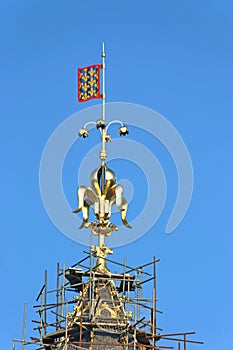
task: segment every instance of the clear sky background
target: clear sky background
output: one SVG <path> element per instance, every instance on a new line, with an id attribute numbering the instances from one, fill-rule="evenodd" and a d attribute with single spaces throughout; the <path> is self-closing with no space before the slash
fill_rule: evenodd
<path id="1" fill-rule="evenodd" d="M 175 127 L 184 139 L 192 158 L 195 180 L 193 196 L 189 210 L 183 221 L 173 234 L 165 235 L 164 228 L 173 205 L 177 188 L 169 188 L 166 207 L 158 223 L 144 237 L 129 245 L 114 250 L 114 258 L 122 260 L 126 254 L 129 265 L 136 265 L 149 261 L 155 255 L 161 259 L 158 269 L 159 308 L 164 311 L 159 324 L 166 332 L 197 331 L 197 338 L 205 342 L 204 346 L 189 346 L 188 349 L 230 349 L 232 345 L 233 313 L 233 279 L 232 274 L 233 244 L 232 219 L 233 177 L 232 154 L 233 144 L 232 129 L 232 73 L 233 63 L 232 31 L 233 1 L 198 0 L 194 1 L 168 0 L 138 1 L 80 1 L 76 0 L 24 1 L 8 0 L 0 4 L 1 70 L 0 88 L 1 92 L 1 250 L 0 258 L 1 270 L 1 305 L 0 336 L 2 349 L 11 349 L 11 338 L 20 338 L 24 302 L 28 302 L 27 336 L 32 335 L 30 319 L 35 317 L 31 308 L 43 282 L 43 269 L 48 269 L 50 288 L 54 286 L 57 261 L 73 264 L 83 256 L 83 247 L 65 237 L 51 223 L 42 205 L 38 181 L 40 159 L 45 145 L 50 135 L 60 123 L 72 114 L 95 103 L 78 104 L 76 89 L 76 68 L 100 62 L 101 43 L 105 40 L 107 55 L 107 101 L 133 102 L 150 107 L 165 116 Z M 74 173 L 69 166 L 71 182 L 65 185 L 71 199 L 71 206 L 76 204 L 76 187 L 75 178 L 77 165 L 74 160 Z M 166 169 L 167 156 L 161 152 L 161 162 L 167 177 L 176 176 L 174 169 Z"/>

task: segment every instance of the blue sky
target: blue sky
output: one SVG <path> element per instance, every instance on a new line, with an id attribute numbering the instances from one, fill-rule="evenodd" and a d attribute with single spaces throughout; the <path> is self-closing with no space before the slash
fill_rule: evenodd
<path id="1" fill-rule="evenodd" d="M 160 219 L 153 229 L 137 241 L 127 246 L 115 249 L 113 258 L 121 260 L 126 254 L 128 263 L 135 265 L 148 261 L 155 255 L 161 259 L 158 269 L 159 306 L 164 312 L 159 325 L 167 332 L 196 330 L 198 339 L 205 341 L 204 349 L 230 348 L 233 317 L 232 248 L 233 244 L 232 225 L 233 172 L 232 161 L 232 70 L 233 66 L 232 27 L 233 5 L 231 1 L 167 1 L 81 1 L 76 0 L 22 1 L 9 0 L 0 4 L 1 70 L 0 88 L 1 92 L 1 177 L 2 191 L 1 252 L 0 259 L 2 270 L 1 307 L 1 336 L 2 348 L 7 349 L 11 347 L 11 338 L 20 338 L 24 302 L 28 302 L 29 318 L 33 317 L 32 306 L 42 283 L 44 269 L 47 269 L 53 286 L 57 261 L 72 264 L 82 257 L 83 247 L 65 237 L 53 226 L 42 205 L 38 183 L 40 159 L 45 145 L 50 135 L 61 122 L 74 113 L 95 103 L 78 104 L 76 89 L 76 68 L 99 62 L 102 41 L 105 41 L 107 54 L 107 100 L 113 102 L 132 102 L 152 108 L 167 118 L 175 127 L 183 138 L 190 153 L 193 165 L 195 179 L 193 196 L 189 210 L 183 221 L 172 235 L 165 235 L 164 229 L 174 198 L 174 188 L 170 189 L 165 209 Z M 162 150 L 158 150 L 164 170 L 171 169 L 167 175 L 171 184 L 176 185 L 175 172 Z M 69 165 L 71 182 L 65 184 L 73 205 L 76 201 L 75 175 Z M 32 325 L 28 321 L 28 336 Z"/>

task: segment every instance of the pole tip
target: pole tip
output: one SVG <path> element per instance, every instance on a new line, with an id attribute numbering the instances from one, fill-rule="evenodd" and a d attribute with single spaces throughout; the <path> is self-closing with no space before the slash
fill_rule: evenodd
<path id="1" fill-rule="evenodd" d="M 103 41 L 102 46 L 102 57 L 106 57 L 105 50 L 105 45 Z"/>

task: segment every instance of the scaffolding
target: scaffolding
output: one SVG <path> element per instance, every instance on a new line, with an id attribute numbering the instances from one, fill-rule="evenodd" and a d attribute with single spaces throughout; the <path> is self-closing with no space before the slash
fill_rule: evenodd
<path id="1" fill-rule="evenodd" d="M 28 345 L 33 345 L 37 350 L 42 349 L 48 350 L 59 349 L 63 350 L 100 349 L 144 350 L 151 349 L 168 349 L 187 350 L 188 343 L 199 344 L 204 342 L 188 339 L 196 332 L 186 332 L 167 334 L 157 326 L 157 315 L 162 312 L 157 307 L 157 264 L 160 260 L 154 257 L 152 261 L 134 268 L 128 265 L 125 258 L 123 264 L 106 257 L 98 256 L 92 246 L 89 252 L 84 251 L 84 258 L 68 268 L 64 265 L 57 264 L 56 288 L 48 291 L 48 272 L 44 272 L 44 283 L 36 299 L 37 304 L 33 306 L 39 319 L 31 321 L 35 324 L 34 330 L 38 332 L 38 336 L 32 336 L 29 340 L 25 340 L 26 316 L 26 304 L 24 310 L 22 340 L 12 339 L 12 350 L 16 350 L 16 344 L 20 343 L 22 350 Z M 99 270 L 99 266 L 104 259 L 110 270 Z M 120 271 L 116 273 L 110 273 L 117 267 Z"/>

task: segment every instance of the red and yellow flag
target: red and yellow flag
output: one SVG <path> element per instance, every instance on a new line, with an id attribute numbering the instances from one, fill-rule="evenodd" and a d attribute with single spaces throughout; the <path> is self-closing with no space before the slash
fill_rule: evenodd
<path id="1" fill-rule="evenodd" d="M 90 100 L 90 99 L 101 98 L 102 96 L 100 92 L 100 71 L 102 67 L 101 65 L 92 65 L 82 68 L 78 68 L 78 101 L 80 102 L 84 102 Z"/>

